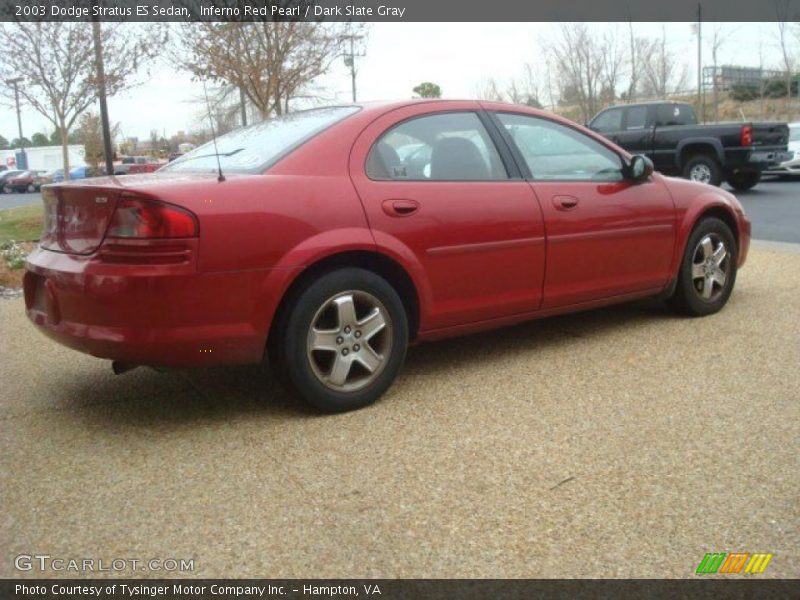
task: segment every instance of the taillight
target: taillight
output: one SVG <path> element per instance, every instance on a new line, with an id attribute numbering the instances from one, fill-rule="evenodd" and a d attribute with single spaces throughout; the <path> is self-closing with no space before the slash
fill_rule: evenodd
<path id="1" fill-rule="evenodd" d="M 195 216 L 187 210 L 171 205 L 156 201 L 135 198 L 123 197 L 118 202 L 105 236 L 115 238 L 179 238 L 196 237 L 198 233 L 198 226 Z"/>
<path id="2" fill-rule="evenodd" d="M 741 146 L 752 146 L 752 127 L 749 125 L 744 125 L 741 129 Z"/>

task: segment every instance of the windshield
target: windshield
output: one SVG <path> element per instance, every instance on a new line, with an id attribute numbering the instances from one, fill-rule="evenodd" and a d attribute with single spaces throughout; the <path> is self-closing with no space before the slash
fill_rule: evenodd
<path id="1" fill-rule="evenodd" d="M 796 142 L 800 141 L 800 126 L 790 125 L 789 130 L 789 141 Z"/>
<path id="2" fill-rule="evenodd" d="M 213 140 L 182 156 L 160 170 L 164 171 L 217 171 L 217 151 L 219 155 L 219 162 L 223 171 L 255 173 L 263 171 L 296 147 L 336 123 L 360 110 L 357 106 L 349 106 L 306 110 L 266 120 L 248 127 L 239 129 L 216 139 L 216 151 Z"/>

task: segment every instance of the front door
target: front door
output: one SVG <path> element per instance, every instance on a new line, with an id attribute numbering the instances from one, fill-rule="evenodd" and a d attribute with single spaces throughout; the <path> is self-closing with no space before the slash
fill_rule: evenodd
<path id="1" fill-rule="evenodd" d="M 667 284 L 675 240 L 675 210 L 673 202 L 660 176 L 656 175 L 645 181 L 637 182 L 625 179 L 622 158 L 612 149 L 575 128 L 548 119 L 513 113 L 497 113 L 497 119 L 520 155 L 544 212 L 547 240 L 547 261 L 543 308 L 554 308 L 660 288 Z"/>

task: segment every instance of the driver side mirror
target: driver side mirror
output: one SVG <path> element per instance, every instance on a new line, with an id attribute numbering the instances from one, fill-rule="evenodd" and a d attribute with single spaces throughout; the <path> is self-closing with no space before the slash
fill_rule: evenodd
<path id="1" fill-rule="evenodd" d="M 644 180 L 651 176 L 654 171 L 654 165 L 650 159 L 642 155 L 634 155 L 631 160 L 628 166 L 628 172 L 629 178 L 638 181 Z"/>

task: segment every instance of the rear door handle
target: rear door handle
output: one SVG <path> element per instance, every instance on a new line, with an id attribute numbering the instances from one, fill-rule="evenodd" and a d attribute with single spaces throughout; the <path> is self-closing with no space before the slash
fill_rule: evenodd
<path id="1" fill-rule="evenodd" d="M 579 203 L 579 199 L 573 196 L 561 195 L 557 195 L 552 198 L 553 204 L 557 210 L 571 210 L 577 207 Z"/>
<path id="2" fill-rule="evenodd" d="M 420 206 L 417 201 L 409 199 L 390 199 L 384 201 L 382 204 L 382 208 L 387 215 L 395 217 L 402 216 L 409 216 L 417 212 Z"/>

